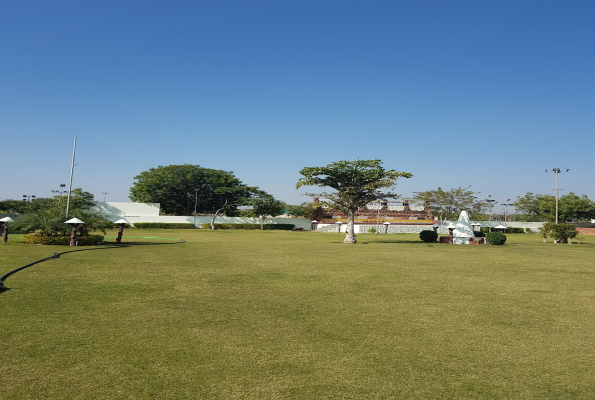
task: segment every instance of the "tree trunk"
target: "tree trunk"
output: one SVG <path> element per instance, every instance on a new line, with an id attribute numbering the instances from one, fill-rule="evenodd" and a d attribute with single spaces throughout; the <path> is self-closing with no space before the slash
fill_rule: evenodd
<path id="1" fill-rule="evenodd" d="M 350 244 L 355 244 L 356 242 L 356 237 L 354 233 L 354 219 L 355 211 L 349 211 L 348 214 L 348 221 L 346 229 L 346 235 L 343 243 Z"/>
<path id="2" fill-rule="evenodd" d="M 264 230 L 264 222 L 266 217 L 261 217 L 260 220 L 261 230 Z"/>
<path id="3" fill-rule="evenodd" d="M 220 210 L 217 210 L 213 215 L 212 213 L 211 224 L 211 230 L 215 230 L 215 219 L 216 219 L 218 215 Z"/>

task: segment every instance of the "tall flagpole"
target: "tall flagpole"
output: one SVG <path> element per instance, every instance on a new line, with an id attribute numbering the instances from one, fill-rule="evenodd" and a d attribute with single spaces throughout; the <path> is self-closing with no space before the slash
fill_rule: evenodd
<path id="1" fill-rule="evenodd" d="M 77 137 L 75 135 L 74 140 L 71 168 L 70 177 L 69 187 L 67 200 L 66 213 L 66 218 L 68 218 L 69 209 L 70 199 L 72 188 L 73 171 L 75 164 L 74 165 L 75 160 L 76 140 Z"/>

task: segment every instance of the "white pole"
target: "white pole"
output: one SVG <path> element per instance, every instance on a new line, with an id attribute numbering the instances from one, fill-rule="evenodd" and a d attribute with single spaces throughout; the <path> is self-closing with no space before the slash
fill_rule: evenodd
<path id="1" fill-rule="evenodd" d="M 77 137 L 75 135 L 74 140 L 73 149 L 71 167 L 70 177 L 69 188 L 67 199 L 66 214 L 66 218 L 68 218 L 69 209 L 70 199 L 72 188 L 73 171 L 75 164 L 74 165 L 75 160 L 76 140 Z"/>
<path id="2" fill-rule="evenodd" d="M 558 224 L 558 215 L 559 195 L 558 176 L 558 175 L 560 171 L 559 169 L 554 169 L 556 181 L 556 203 L 555 208 L 556 206 L 555 215 L 555 223 Z"/>

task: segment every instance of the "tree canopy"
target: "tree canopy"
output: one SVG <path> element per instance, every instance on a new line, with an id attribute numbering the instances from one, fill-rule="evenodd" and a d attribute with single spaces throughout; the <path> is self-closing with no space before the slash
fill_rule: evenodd
<path id="1" fill-rule="evenodd" d="M 470 186 L 465 187 L 452 188 L 447 191 L 439 187 L 435 190 L 419 192 L 414 192 L 413 200 L 420 203 L 429 205 L 435 217 L 442 221 L 449 220 L 457 220 L 462 210 L 466 210 L 470 213 L 470 217 L 475 220 L 480 220 L 484 218 L 483 213 L 483 209 L 488 205 L 485 202 L 477 199 L 476 192 L 469 190 Z"/>
<path id="2" fill-rule="evenodd" d="M 130 189 L 130 194 L 129 198 L 133 201 L 151 203 L 160 203 L 161 212 L 166 215 L 193 215 L 196 203 L 197 212 L 213 214 L 221 211 L 223 206 L 227 215 L 233 215 L 239 205 L 245 204 L 246 201 L 257 188 L 245 185 L 229 171 L 210 169 L 194 165 L 178 165 L 160 166 L 142 172 L 133 179 L 137 180 Z"/>
<path id="3" fill-rule="evenodd" d="M 525 221 L 540 221 L 555 222 L 555 196 L 547 194 L 534 194 L 529 192 L 525 195 L 516 199 L 515 205 L 518 215 L 518 220 Z M 573 192 L 559 197 L 559 203 L 558 208 L 560 221 L 577 222 L 587 221 L 595 217 L 595 203 L 589 199 L 586 195 L 578 196 Z"/>
<path id="4" fill-rule="evenodd" d="M 344 243 L 356 243 L 354 232 L 354 219 L 355 213 L 358 209 L 375 200 L 399 197 L 396 193 L 391 191 L 399 177 L 408 178 L 413 177 L 410 173 L 383 169 L 381 160 L 358 160 L 354 161 L 340 161 L 332 163 L 324 167 L 307 167 L 300 170 L 301 177 L 295 187 L 309 186 L 328 187 L 335 191 L 329 192 L 325 191 L 318 193 L 306 193 L 306 195 L 319 197 L 322 203 L 347 214 L 348 218 L 347 230 Z"/>
<path id="5" fill-rule="evenodd" d="M 276 199 L 271 195 L 263 191 L 260 191 L 247 202 L 252 207 L 245 211 L 247 215 L 253 218 L 257 218 L 260 222 L 261 230 L 264 230 L 264 223 L 267 217 L 275 217 L 282 214 L 284 203 Z"/>

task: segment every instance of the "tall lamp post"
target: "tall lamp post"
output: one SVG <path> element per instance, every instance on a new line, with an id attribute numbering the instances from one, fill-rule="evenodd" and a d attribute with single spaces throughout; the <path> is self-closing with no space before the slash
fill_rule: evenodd
<path id="1" fill-rule="evenodd" d="M 58 190 L 51 190 L 52 193 L 57 193 L 59 194 L 58 201 L 58 209 L 60 206 L 61 202 L 61 198 L 64 191 L 64 187 L 66 187 L 66 185 L 64 184 L 60 184 L 60 189 Z"/>
<path id="2" fill-rule="evenodd" d="M 506 225 L 508 213 L 507 210 L 508 206 L 512 206 L 514 205 L 509 203 L 511 199 L 507 199 L 506 202 L 507 203 L 501 203 L 500 205 L 504 206 L 504 219 L 505 217 L 504 225 Z"/>
<path id="3" fill-rule="evenodd" d="M 489 194 L 486 201 L 488 202 L 489 208 L 489 232 L 491 232 L 492 226 L 492 211 L 493 203 L 497 201 L 492 199 L 490 194 Z"/>
<path id="4" fill-rule="evenodd" d="M 559 206 L 559 190 L 565 190 L 563 189 L 559 189 L 558 184 L 558 174 L 562 172 L 560 168 L 553 168 L 552 170 L 555 174 L 555 176 L 556 188 L 554 189 L 556 193 L 555 202 L 555 209 L 556 207 L 555 214 L 555 223 L 558 224 Z M 566 169 L 566 172 L 569 172 L 569 169 Z M 550 171 L 546 170 L 545 169 L 546 173 Z"/>
<path id="5" fill-rule="evenodd" d="M 84 222 L 77 218 L 73 218 L 69 220 L 64 222 L 72 227 L 71 233 L 71 237 L 70 246 L 75 246 L 77 245 L 76 241 L 77 237 L 76 235 L 76 231 L 79 225 L 83 224 Z"/>
<path id="6" fill-rule="evenodd" d="M 8 239 L 8 224 L 11 222 L 15 222 L 9 217 L 5 217 L 1 219 L 0 218 L 0 222 L 2 222 L 4 226 L 3 230 L 2 241 L 3 243 L 7 243 Z"/>
<path id="7" fill-rule="evenodd" d="M 106 202 L 106 195 L 111 193 L 106 192 L 102 192 L 100 193 L 104 194 L 104 201 L 102 202 Z"/>

